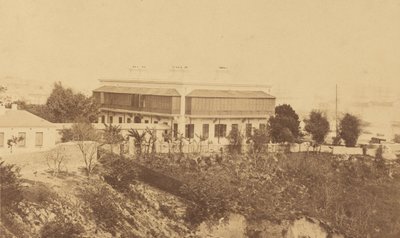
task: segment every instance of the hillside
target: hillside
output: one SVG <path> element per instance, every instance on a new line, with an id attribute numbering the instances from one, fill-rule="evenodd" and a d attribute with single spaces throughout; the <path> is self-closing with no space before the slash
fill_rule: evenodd
<path id="1" fill-rule="evenodd" d="M 82 172 L 83 162 L 73 144 L 66 144 L 67 158 L 61 172 L 53 173 L 44 152 L 27 155 L 16 155 L 4 159 L 9 164 L 15 164 L 21 168 L 22 196 L 15 207 L 5 207 L 6 202 L 2 201 L 2 219 L 0 225 L 0 233 L 5 237 L 252 237 L 292 238 L 305 237 L 317 238 L 366 237 L 400 237 L 400 165 L 396 162 L 389 164 L 368 156 L 339 156 L 323 153 L 264 154 L 258 156 L 225 154 L 209 156 L 203 155 L 156 155 L 150 158 L 128 159 L 102 152 L 96 169 L 90 179 Z M 12 194 L 1 198 L 16 196 Z"/>
<path id="2" fill-rule="evenodd" d="M 77 237 L 184 237 L 190 233 L 182 218 L 183 211 L 174 208 L 179 205 L 183 206 L 180 199 L 142 183 L 137 183 L 131 186 L 129 194 L 119 192 L 103 181 L 97 175 L 88 180 L 85 175 L 81 174 L 78 168 L 82 166 L 83 161 L 79 160 L 78 153 L 73 151 L 66 164 L 68 172 L 64 171 L 53 177 L 47 165 L 44 153 L 36 153 L 32 155 L 18 155 L 4 159 L 8 163 L 17 164 L 21 169 L 22 192 L 23 198 L 21 202 L 8 213 L 6 208 L 2 206 L 2 217 L 0 225 L 0 231 L 1 237 L 58 237 L 57 235 L 49 236 L 49 234 L 61 234 L 55 232 L 64 229 L 70 232 L 75 230 L 79 231 Z M 64 237 L 76 237 L 66 233 Z"/>

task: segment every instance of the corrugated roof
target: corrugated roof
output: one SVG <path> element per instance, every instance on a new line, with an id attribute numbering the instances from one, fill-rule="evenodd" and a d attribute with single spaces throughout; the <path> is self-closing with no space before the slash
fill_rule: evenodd
<path id="1" fill-rule="evenodd" d="M 95 92 L 105 92 L 112 93 L 133 94 L 150 95 L 167 96 L 180 96 L 176 89 L 153 88 L 139 88 L 131 87 L 111 86 L 103 86 L 92 91 Z"/>
<path id="2" fill-rule="evenodd" d="M 262 98 L 273 99 L 276 98 L 262 91 L 243 91 L 223 90 L 213 90 L 201 89 L 197 89 L 186 95 L 189 97 L 209 97 L 216 98 Z"/>
<path id="3" fill-rule="evenodd" d="M 54 127 L 54 124 L 29 112 L 23 110 L 3 109 L 4 110 L 5 110 L 3 114 L 0 114 L 0 127 Z"/>

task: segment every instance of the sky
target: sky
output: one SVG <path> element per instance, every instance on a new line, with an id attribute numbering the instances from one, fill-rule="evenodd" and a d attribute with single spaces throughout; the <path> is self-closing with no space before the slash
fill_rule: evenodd
<path id="1" fill-rule="evenodd" d="M 229 76 L 225 83 L 261 83 L 271 85 L 273 93 L 280 103 L 288 102 L 303 110 L 331 105 L 335 98 L 335 85 L 338 84 L 341 107 L 346 108 L 354 101 L 376 101 L 385 100 L 391 103 L 400 101 L 398 94 L 400 83 L 400 0 L 394 0 L 255 0 L 251 1 L 225 0 L 126 0 L 62 0 L 0 0 L 0 79 L 5 78 L 43 84 L 59 81 L 68 86 L 88 92 L 98 85 L 98 78 L 138 78 L 138 72 L 128 70 L 134 65 L 147 67 L 140 77 L 167 79 L 171 74 L 171 66 L 177 65 L 188 66 L 186 78 L 207 81 L 215 79 L 217 67 L 227 67 Z"/>

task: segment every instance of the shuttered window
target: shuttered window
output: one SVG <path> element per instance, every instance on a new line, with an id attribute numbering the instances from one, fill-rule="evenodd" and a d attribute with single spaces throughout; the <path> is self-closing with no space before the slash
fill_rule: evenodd
<path id="1" fill-rule="evenodd" d="M 209 124 L 203 124 L 202 133 L 202 135 L 204 139 L 208 139 L 209 137 Z"/>
<path id="2" fill-rule="evenodd" d="M 194 124 L 189 124 L 185 125 L 185 137 L 188 138 L 194 138 Z"/>
<path id="3" fill-rule="evenodd" d="M 35 139 L 35 146 L 43 146 L 43 132 L 36 132 Z"/>
<path id="4" fill-rule="evenodd" d="M 215 137 L 225 137 L 226 135 L 226 128 L 227 128 L 226 124 L 215 124 L 215 131 L 214 133 Z"/>

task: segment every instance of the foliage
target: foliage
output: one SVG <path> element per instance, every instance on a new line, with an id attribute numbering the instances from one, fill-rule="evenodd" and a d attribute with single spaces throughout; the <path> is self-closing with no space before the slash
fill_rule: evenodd
<path id="1" fill-rule="evenodd" d="M 239 129 L 237 127 L 233 127 L 231 131 L 229 133 L 227 137 L 228 141 L 229 141 L 228 148 L 229 153 L 234 154 L 240 154 L 242 150 L 243 136 Z"/>
<path id="2" fill-rule="evenodd" d="M 229 179 L 224 173 L 217 173 L 213 174 L 199 174 L 198 179 L 189 182 L 180 188 L 181 194 L 188 200 L 193 202 L 188 207 L 186 213 L 186 221 L 195 226 L 206 220 L 216 221 L 227 216 L 234 200 L 231 196 L 235 196 L 235 187 L 229 184 Z"/>
<path id="3" fill-rule="evenodd" d="M 400 233 L 400 206 L 397 201 L 400 194 L 400 180 L 389 177 L 385 168 L 381 168 L 368 156 L 359 156 L 355 159 L 344 160 L 335 155 L 323 153 L 315 154 L 299 153 L 260 156 L 255 160 L 226 160 L 220 165 L 216 165 L 204 170 L 196 170 L 188 171 L 183 163 L 176 164 L 169 160 L 162 164 L 158 163 L 156 168 L 163 173 L 177 178 L 185 184 L 181 189 L 184 198 L 194 203 L 187 208 L 187 220 L 195 224 L 208 219 L 214 220 L 220 218 L 228 212 L 243 214 L 249 220 L 267 219 L 273 221 L 291 220 L 303 215 L 309 216 L 328 223 L 330 228 L 334 228 L 347 237 L 397 237 Z M 156 164 L 148 161 L 148 167 Z"/>
<path id="4" fill-rule="evenodd" d="M 377 167 L 383 169 L 385 169 L 386 165 L 385 167 L 385 162 L 383 156 L 383 148 L 381 144 L 377 149 L 375 153 L 375 162 Z"/>
<path id="5" fill-rule="evenodd" d="M 58 146 L 51 150 L 46 153 L 46 162 L 53 175 L 53 176 L 57 176 L 61 171 L 62 170 L 62 166 L 67 166 L 65 165 L 67 158 L 65 148 L 59 145 Z"/>
<path id="6" fill-rule="evenodd" d="M 20 169 L 14 165 L 10 164 L 5 164 L 5 161 L 0 161 L 0 194 L 1 208 L 5 210 L 5 211 L 10 210 L 15 208 L 17 204 L 23 199 L 21 187 L 20 175 L 19 173 Z"/>
<path id="7" fill-rule="evenodd" d="M 124 137 L 121 134 L 121 130 L 120 126 L 116 125 L 109 124 L 104 124 L 105 128 L 103 133 L 103 137 L 104 143 L 110 145 L 110 152 L 113 153 L 113 145 L 122 143 L 124 141 Z"/>
<path id="8" fill-rule="evenodd" d="M 74 123 L 71 128 L 73 136 L 74 142 L 75 140 L 77 146 L 81 152 L 83 159 L 85 163 L 85 170 L 88 177 L 90 176 L 96 166 L 95 159 L 96 161 L 97 147 L 97 141 L 99 141 L 100 137 L 99 133 L 95 129 L 92 124 L 88 123 Z"/>
<path id="9" fill-rule="evenodd" d="M 52 92 L 48 98 L 46 104 L 47 109 L 52 115 L 54 119 L 53 122 L 61 123 L 70 122 L 77 122 L 82 120 L 82 118 L 90 122 L 93 122 L 97 120 L 98 106 L 95 102 L 92 97 L 87 97 L 81 93 L 76 93 L 70 88 L 64 88 L 60 82 L 54 84 L 54 87 Z"/>
<path id="10" fill-rule="evenodd" d="M 127 192 L 129 189 L 129 185 L 133 183 L 137 179 L 138 175 L 138 171 L 137 167 L 131 160 L 121 157 L 114 158 L 110 158 L 107 160 L 103 160 L 103 166 L 105 170 L 102 174 L 105 181 L 109 184 L 115 189 L 122 192 Z"/>
<path id="11" fill-rule="evenodd" d="M 50 222 L 48 222 L 42 227 L 40 231 L 41 235 L 42 238 L 74 238 L 81 237 L 80 235 L 85 232 L 84 227 L 81 225 L 65 219 L 59 218 L 55 220 Z"/>
<path id="12" fill-rule="evenodd" d="M 134 139 L 135 151 L 136 149 L 135 154 L 140 157 L 142 153 L 142 146 L 145 140 L 146 132 L 146 131 L 141 132 L 143 133 L 139 133 L 139 131 L 135 129 L 132 128 L 128 130 L 128 137 L 133 137 Z"/>
<path id="13" fill-rule="evenodd" d="M 146 157 L 148 157 L 151 153 L 151 157 L 154 157 L 154 155 L 156 152 L 156 144 L 155 144 L 157 140 L 157 136 L 156 131 L 157 130 L 153 129 L 146 128 L 145 132 L 149 135 L 147 140 L 146 143 L 147 148 L 146 153 Z"/>
<path id="14" fill-rule="evenodd" d="M 25 139 L 23 136 L 18 137 L 12 136 L 12 138 L 7 140 L 8 149 L 9 147 L 10 149 L 11 154 L 13 150 L 13 147 L 19 143 L 21 141 Z"/>
<path id="15" fill-rule="evenodd" d="M 361 133 L 361 120 L 357 117 L 348 113 L 347 112 L 341 120 L 339 126 L 339 132 L 340 136 L 344 141 L 346 146 L 349 147 L 353 147 L 356 145 L 358 138 Z"/>
<path id="16" fill-rule="evenodd" d="M 62 129 L 59 133 L 61 134 L 61 142 L 66 142 L 73 141 L 74 137 L 73 132 L 71 128 L 66 128 Z"/>
<path id="17" fill-rule="evenodd" d="M 90 210 L 97 224 L 104 227 L 109 231 L 113 232 L 118 225 L 121 219 L 122 215 L 118 205 L 119 201 L 113 191 L 110 187 L 106 185 L 96 184 L 91 184 L 90 186 L 86 186 L 82 188 L 80 196 Z"/>
<path id="18" fill-rule="evenodd" d="M 328 133 L 330 128 L 328 119 L 327 118 L 322 112 L 318 111 L 311 111 L 309 115 L 309 118 L 304 120 L 305 124 L 305 128 L 304 126 L 305 131 L 306 131 L 311 134 L 312 138 L 315 142 L 315 143 L 320 144 L 324 143 L 326 136 Z"/>
<path id="19" fill-rule="evenodd" d="M 259 155 L 264 153 L 266 149 L 266 145 L 269 141 L 270 137 L 269 139 L 268 133 L 266 129 L 255 129 L 253 134 L 252 134 L 248 140 L 249 143 L 250 141 L 250 147 L 251 145 L 249 152 L 251 154 Z"/>
<path id="20" fill-rule="evenodd" d="M 97 120 L 98 110 L 98 105 L 92 97 L 88 97 L 81 93 L 74 92 L 71 88 L 67 88 L 63 87 L 61 83 L 59 82 L 54 84 L 54 87 L 49 97 L 44 105 L 32 104 L 28 104 L 23 101 L 16 101 L 20 109 L 28 111 L 40 117 L 52 122 L 57 123 L 69 123 L 85 121 L 94 122 Z"/>
<path id="21" fill-rule="evenodd" d="M 17 101 L 13 103 L 15 103 L 17 104 L 20 110 L 25 110 L 46 120 L 51 122 L 55 122 L 55 119 L 53 114 L 47 106 L 48 105 L 42 104 L 28 104 L 24 101 Z"/>
<path id="22" fill-rule="evenodd" d="M 168 144 L 168 154 L 171 155 L 171 146 L 173 139 L 173 135 L 171 130 L 166 130 L 168 131 L 164 131 L 162 134 L 162 135 L 164 142 L 167 142 Z"/>
<path id="23" fill-rule="evenodd" d="M 273 141 L 278 143 L 285 142 L 293 142 L 301 137 L 300 128 L 300 124 L 299 117 L 289 104 L 285 104 L 275 107 L 275 115 L 271 117 L 268 122 L 269 135 Z"/>
<path id="24" fill-rule="evenodd" d="M 398 143 L 400 143 L 400 134 L 395 134 L 394 137 L 393 142 Z"/>

